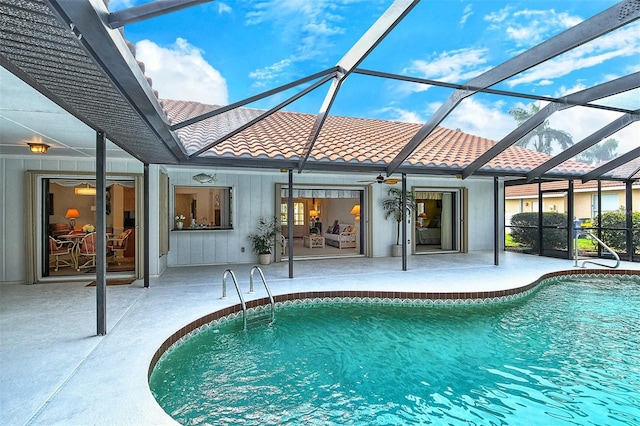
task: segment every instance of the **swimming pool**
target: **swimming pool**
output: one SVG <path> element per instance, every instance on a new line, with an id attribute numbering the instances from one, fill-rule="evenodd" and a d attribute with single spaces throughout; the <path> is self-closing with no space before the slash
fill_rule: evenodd
<path id="1" fill-rule="evenodd" d="M 620 277 L 609 283 L 583 277 L 552 281 L 528 297 L 497 304 L 455 306 L 341 303 L 296 305 L 278 308 L 275 325 L 241 332 L 239 319 L 205 329 L 176 346 L 157 364 L 150 378 L 150 387 L 163 409 L 182 424 L 418 424 L 640 424 L 640 333 L 640 280 L 636 277 Z"/>

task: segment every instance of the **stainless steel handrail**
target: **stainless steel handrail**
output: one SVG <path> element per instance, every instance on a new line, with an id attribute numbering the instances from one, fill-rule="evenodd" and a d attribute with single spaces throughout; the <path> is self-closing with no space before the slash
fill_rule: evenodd
<path id="1" fill-rule="evenodd" d="M 616 264 L 613 266 L 605 264 L 587 260 L 583 261 L 580 267 L 584 268 L 587 263 L 609 268 L 613 269 L 617 268 L 620 264 L 620 259 L 618 255 L 608 246 L 591 232 L 582 231 L 578 231 L 575 236 L 574 241 L 574 258 L 575 260 L 574 267 L 578 267 L 578 237 L 582 234 L 588 235 L 593 239 L 597 241 L 603 248 L 613 255 L 616 260 Z"/>
<path id="2" fill-rule="evenodd" d="M 271 323 L 273 323 L 275 319 L 275 303 L 272 294 L 265 278 L 263 272 L 259 266 L 255 266 L 251 269 L 250 276 L 250 287 L 249 292 L 251 295 L 254 291 L 254 271 L 258 271 L 261 277 L 264 286 L 267 292 L 270 301 L 271 313 Z"/>
<path id="3" fill-rule="evenodd" d="M 246 305 L 238 284 L 236 277 L 234 273 L 230 268 L 224 271 L 222 279 L 222 295 L 221 299 L 226 299 L 226 277 L 230 274 L 234 283 L 236 289 L 240 300 L 243 314 L 243 330 L 246 330 L 247 326 L 247 310 Z"/>

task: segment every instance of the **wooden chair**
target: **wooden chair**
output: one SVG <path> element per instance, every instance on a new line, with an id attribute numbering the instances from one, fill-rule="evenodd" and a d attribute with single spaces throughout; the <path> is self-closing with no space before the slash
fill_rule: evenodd
<path id="1" fill-rule="evenodd" d="M 128 240 L 131 230 L 127 229 L 119 234 L 118 238 L 107 239 L 107 249 L 113 252 L 113 260 L 120 266 L 120 262 L 118 258 L 118 254 L 121 254 L 121 257 L 124 258 L 124 253 L 127 248 Z"/>
<path id="2" fill-rule="evenodd" d="M 55 266 L 54 270 L 57 272 L 60 266 L 73 266 L 72 259 L 72 255 L 71 251 L 73 246 L 73 241 L 61 241 L 49 236 L 49 250 L 50 262 L 55 259 Z M 69 260 L 62 258 L 60 258 L 69 255 Z"/>
<path id="3" fill-rule="evenodd" d="M 79 259 L 77 270 L 78 271 L 83 268 L 90 268 L 96 266 L 96 248 L 96 233 L 95 232 L 88 234 L 81 239 L 78 245 L 77 256 L 78 254 L 78 259 L 82 258 L 86 262 L 81 265 Z"/>

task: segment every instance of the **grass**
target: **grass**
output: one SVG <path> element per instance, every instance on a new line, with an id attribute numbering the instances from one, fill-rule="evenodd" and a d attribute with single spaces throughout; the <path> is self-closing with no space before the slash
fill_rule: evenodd
<path id="1" fill-rule="evenodd" d="M 582 239 L 578 239 L 578 251 L 592 251 L 596 250 L 597 246 L 595 242 L 589 239 L 585 238 L 580 238 Z M 515 242 L 510 234 L 505 234 L 505 247 L 523 247 L 520 243 Z"/>

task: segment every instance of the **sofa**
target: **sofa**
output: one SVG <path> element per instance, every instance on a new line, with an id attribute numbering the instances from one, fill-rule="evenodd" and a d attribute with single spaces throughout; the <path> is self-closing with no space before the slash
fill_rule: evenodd
<path id="1" fill-rule="evenodd" d="M 325 244 L 341 249 L 346 248 L 356 248 L 356 229 L 354 225 L 344 224 L 338 224 L 339 228 L 337 233 L 334 233 L 334 226 L 329 226 L 323 235 L 325 239 Z"/>

